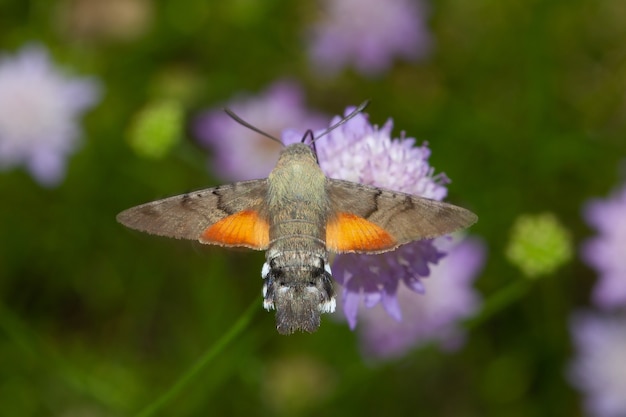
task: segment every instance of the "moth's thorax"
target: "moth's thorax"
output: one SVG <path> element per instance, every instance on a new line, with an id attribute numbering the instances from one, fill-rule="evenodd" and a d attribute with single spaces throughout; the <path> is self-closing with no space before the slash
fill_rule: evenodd
<path id="1" fill-rule="evenodd" d="M 306 201 L 313 204 L 320 205 L 325 204 L 325 190 L 326 178 L 319 166 L 310 148 L 303 144 L 294 144 L 283 150 L 275 167 L 270 174 L 268 178 L 269 189 L 268 196 L 268 204 L 287 204 L 293 201 Z"/>
<path id="2" fill-rule="evenodd" d="M 326 178 L 318 165 L 312 152 L 308 146 L 301 144 L 296 144 L 290 146 L 283 151 L 275 168 L 271 173 L 268 179 L 267 207 L 269 226 L 269 249 L 267 255 L 268 260 L 285 251 L 312 251 L 319 256 L 325 256 L 326 222 L 330 206 L 326 190 Z"/>

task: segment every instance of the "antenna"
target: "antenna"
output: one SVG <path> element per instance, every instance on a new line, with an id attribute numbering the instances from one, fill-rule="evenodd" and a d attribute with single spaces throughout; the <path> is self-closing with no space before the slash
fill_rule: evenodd
<path id="1" fill-rule="evenodd" d="M 263 131 L 247 122 L 241 118 L 228 108 L 224 108 L 224 110 L 233 120 L 247 128 L 253 131 L 266 137 L 279 143 L 283 146 L 285 146 L 282 141 Z"/>
<path id="2" fill-rule="evenodd" d="M 329 133 L 338 127 L 344 124 L 353 118 L 364 110 L 369 104 L 371 100 L 366 100 L 357 107 L 357 108 L 338 122 L 331 126 L 326 129 L 316 137 L 313 137 L 313 133 L 309 131 L 306 132 L 303 138 L 303 142 L 306 137 L 309 133 L 312 138 L 311 142 L 313 145 L 315 141 Z"/>
<path id="3" fill-rule="evenodd" d="M 333 130 L 347 122 L 363 111 L 369 104 L 370 100 L 367 100 L 362 103 L 353 111 L 338 122 L 321 132 L 318 136 L 314 137 L 312 130 L 308 129 L 305 133 L 302 139 L 302 144 L 309 135 L 311 138 L 311 144 L 314 148 L 315 141 L 329 133 Z M 283 146 L 285 146 L 282 141 L 252 125 L 241 118 L 231 110 L 228 108 L 224 108 L 224 111 L 235 121 L 245 127 L 253 131 L 279 143 Z"/>

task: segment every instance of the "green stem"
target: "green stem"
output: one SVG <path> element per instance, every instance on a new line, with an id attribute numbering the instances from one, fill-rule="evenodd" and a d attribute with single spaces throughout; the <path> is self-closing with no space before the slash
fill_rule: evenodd
<path id="1" fill-rule="evenodd" d="M 501 289 L 493 295 L 486 299 L 480 312 L 475 316 L 464 322 L 464 327 L 467 329 L 474 329 L 486 321 L 497 313 L 501 311 L 525 295 L 532 285 L 530 280 L 520 278 L 511 284 Z"/>
<path id="2" fill-rule="evenodd" d="M 167 403 L 170 401 L 202 371 L 211 361 L 215 357 L 223 350 L 247 327 L 254 314 L 258 309 L 258 303 L 256 300 L 244 313 L 230 329 L 191 366 L 167 391 L 137 414 L 136 417 L 148 417 L 153 415 Z"/>

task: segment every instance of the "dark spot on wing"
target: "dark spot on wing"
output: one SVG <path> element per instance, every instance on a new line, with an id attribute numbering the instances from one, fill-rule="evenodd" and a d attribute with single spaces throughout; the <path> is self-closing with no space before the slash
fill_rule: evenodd
<path id="1" fill-rule="evenodd" d="M 367 219 L 378 210 L 378 200 L 381 195 L 382 195 L 383 191 L 379 189 L 378 189 L 375 195 L 374 196 L 372 203 L 372 207 L 368 212 L 364 214 L 363 218 Z"/>
<path id="2" fill-rule="evenodd" d="M 410 196 L 406 196 L 404 199 L 403 204 L 403 211 L 411 210 L 414 209 L 414 204 L 412 199 Z"/>
<path id="3" fill-rule="evenodd" d="M 217 209 L 227 214 L 227 215 L 231 215 L 235 213 L 237 211 L 235 210 L 231 210 L 227 208 L 223 201 L 223 194 L 219 191 L 222 189 L 222 185 L 214 188 L 211 192 L 217 199 L 216 204 Z"/>
<path id="4" fill-rule="evenodd" d="M 415 207 L 415 205 L 411 197 L 412 196 L 405 195 L 403 199 L 402 200 L 401 205 L 398 209 L 397 208 L 396 215 L 409 211 L 413 210 Z"/>

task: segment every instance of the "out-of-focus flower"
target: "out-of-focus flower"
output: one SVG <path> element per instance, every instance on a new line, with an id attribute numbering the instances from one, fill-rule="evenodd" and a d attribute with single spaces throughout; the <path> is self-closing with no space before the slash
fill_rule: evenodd
<path id="1" fill-rule="evenodd" d="M 266 177 L 277 162 L 281 145 L 239 124 L 228 117 L 221 108 L 208 111 L 200 115 L 195 124 L 194 130 L 201 143 L 213 149 L 214 156 L 211 160 L 211 168 L 217 175 L 226 180 L 242 180 Z M 303 92 L 297 84 L 287 81 L 282 81 L 274 84 L 258 97 L 239 97 L 226 105 L 243 119 L 275 137 L 279 137 L 281 130 L 289 127 L 303 130 L 319 128 L 325 124 L 325 118 L 304 108 L 303 101 Z"/>
<path id="2" fill-rule="evenodd" d="M 129 134 L 129 140 L 132 147 L 139 155 L 146 157 L 158 159 L 164 157 L 179 141 L 182 135 L 183 112 L 182 107 L 177 101 L 170 100 L 150 103 L 137 114 Z"/>
<path id="3" fill-rule="evenodd" d="M 351 329 L 356 327 L 360 304 L 362 299 L 366 308 L 371 308 L 380 303 L 386 312 L 396 320 L 402 321 L 402 314 L 398 299 L 399 288 L 405 287 L 415 293 L 424 294 L 424 286 L 421 279 L 429 276 L 431 271 L 429 264 L 437 264 L 439 260 L 445 256 L 445 252 L 440 252 L 433 244 L 433 240 L 425 240 L 404 245 L 392 252 L 376 255 L 343 254 L 337 256 L 333 264 L 333 272 L 335 280 L 342 285 L 342 307 Z"/>
<path id="4" fill-rule="evenodd" d="M 80 132 L 78 117 L 97 102 L 100 96 L 98 83 L 94 79 L 69 77 L 51 63 L 46 50 L 38 46 L 29 46 L 21 50 L 15 57 L 0 57 L 0 169 L 6 169 L 22 164 L 26 166 L 36 180 L 43 185 L 53 186 L 59 183 L 64 176 L 67 156 L 77 149 Z"/>
<path id="5" fill-rule="evenodd" d="M 308 45 L 310 59 L 317 71 L 329 74 L 335 73 L 347 66 L 353 66 L 360 72 L 367 75 L 379 74 L 389 68 L 396 56 L 410 60 L 414 60 L 425 56 L 430 49 L 432 43 L 430 34 L 426 26 L 424 5 L 420 2 L 408 0 L 388 0 L 384 1 L 368 0 L 323 0 L 322 5 L 323 17 L 311 28 Z"/>
<path id="6" fill-rule="evenodd" d="M 619 190 L 615 191 L 611 197 L 605 200 L 592 200 L 585 205 L 583 214 L 587 222 L 599 232 L 597 236 L 585 242 L 582 247 L 581 254 L 584 261 L 597 270 L 600 276 L 593 292 L 593 300 L 596 305 L 603 308 L 610 308 L 622 306 L 626 306 L 626 185 Z"/>
<path id="7" fill-rule="evenodd" d="M 152 19 L 153 11 L 153 5 L 151 0 L 66 0 L 59 3 L 59 23 L 60 29 L 66 32 L 72 37 L 83 39 L 93 39 L 130 40 L 136 38 L 146 32 Z"/>
<path id="8" fill-rule="evenodd" d="M 603 317 L 595 314 L 587 313 L 578 313 L 573 318 L 570 325 L 576 349 L 576 356 L 570 367 L 569 378 L 572 384 L 585 393 L 586 408 L 591 416 L 598 417 L 622 417 L 626 415 L 626 316 Z"/>
<path id="9" fill-rule="evenodd" d="M 439 200 L 443 199 L 447 192 L 445 185 L 449 180 L 442 174 L 434 175 L 434 169 L 427 163 L 431 152 L 426 145 L 415 147 L 415 140 L 401 135 L 400 139 L 392 140 L 391 133 L 393 125 L 391 119 L 381 128 L 371 125 L 364 114 L 358 114 L 349 121 L 335 129 L 316 143 L 320 166 L 328 177 L 348 180 Z M 361 298 L 369 308 L 380 303 L 391 316 L 398 320 L 402 317 L 397 297 L 398 289 L 402 283 L 413 292 L 422 293 L 424 288 L 419 278 L 428 276 L 430 272 L 429 264 L 436 264 L 444 255 L 429 239 L 404 245 L 395 251 L 377 255 L 346 254 L 337 256 L 333 265 L 333 277 L 343 286 L 342 297 L 343 309 L 351 329 L 356 326 L 358 308 Z M 283 134 L 283 142 L 288 143 L 302 136 L 290 131 Z M 335 117 L 331 124 L 338 122 L 341 118 Z M 345 114 L 351 113 L 350 107 Z"/>
<path id="10" fill-rule="evenodd" d="M 518 218 L 513 226 L 510 241 L 506 251 L 506 255 L 510 262 L 518 266 L 527 277 L 534 278 L 551 273 L 571 259 L 573 251 L 571 238 L 568 231 L 563 227 L 552 213 L 545 213 L 538 215 L 523 215 Z"/>
<path id="11" fill-rule="evenodd" d="M 404 319 L 400 321 L 388 315 L 380 305 L 370 309 L 362 309 L 359 313 L 360 324 L 359 329 L 362 351 L 368 357 L 382 359 L 400 357 L 415 347 L 432 342 L 438 342 L 442 348 L 451 349 L 459 347 L 464 338 L 464 332 L 458 321 L 473 315 L 480 305 L 480 296 L 471 286 L 480 272 L 484 263 L 486 252 L 484 244 L 476 238 L 467 238 L 459 243 L 446 236 L 435 240 L 435 244 L 447 253 L 446 257 L 440 261 L 438 265 L 431 267 L 428 279 L 422 281 L 426 291 L 425 295 L 418 297 L 405 286 L 399 286 L 397 295 L 398 301 Z"/>
<path id="12" fill-rule="evenodd" d="M 399 139 L 391 139 L 393 124 L 389 119 L 381 128 L 371 125 L 365 114 L 359 114 L 330 132 L 315 143 L 321 168 L 328 177 L 357 182 L 421 196 L 441 201 L 446 195 L 448 179 L 444 174 L 434 174 L 434 170 L 429 164 L 430 150 L 426 144 L 416 147 L 414 138 L 406 138 L 403 133 Z M 391 317 L 399 322 L 403 318 L 398 298 L 400 288 L 404 292 L 403 299 L 409 299 L 414 295 L 414 301 L 419 302 L 415 293 L 424 293 L 424 286 L 420 279 L 430 274 L 432 266 L 446 255 L 430 240 L 423 240 L 404 245 L 394 251 L 375 255 L 344 254 L 336 256 L 333 265 L 333 275 L 337 282 L 343 286 L 341 303 L 351 329 L 356 326 L 359 305 L 362 299 L 366 308 L 371 308 L 380 304 Z M 283 130 L 281 141 L 286 145 L 302 140 L 302 132 L 295 129 Z M 471 302 L 458 306 L 463 311 L 472 309 Z M 337 116 L 330 122 L 332 126 L 342 119 Z M 481 264 L 482 254 L 477 253 L 477 262 Z M 348 108 L 344 114 L 349 115 L 354 108 Z M 409 338 L 413 341 L 417 337 L 414 332 Z M 251 164 L 241 166 L 249 171 Z"/>

